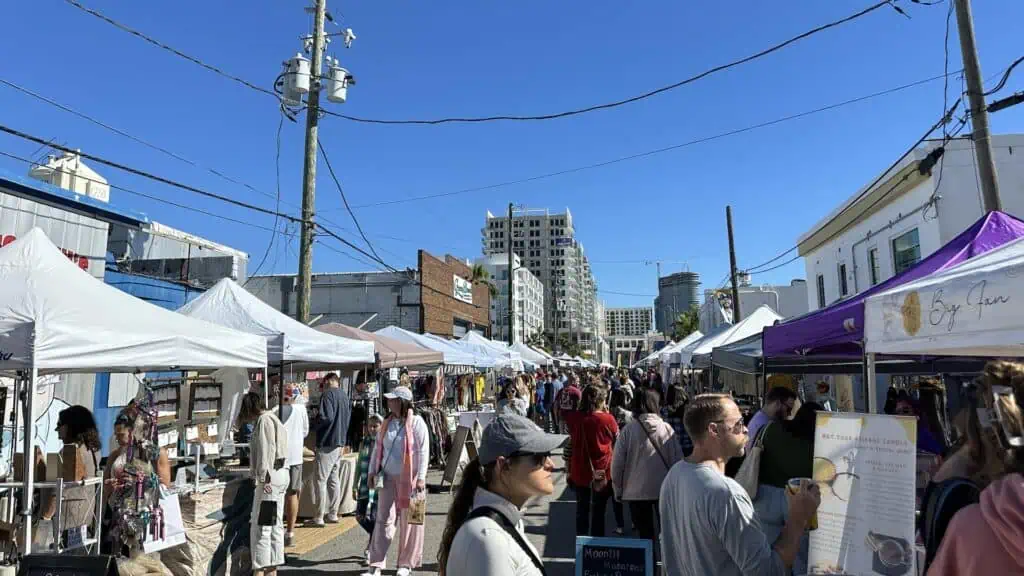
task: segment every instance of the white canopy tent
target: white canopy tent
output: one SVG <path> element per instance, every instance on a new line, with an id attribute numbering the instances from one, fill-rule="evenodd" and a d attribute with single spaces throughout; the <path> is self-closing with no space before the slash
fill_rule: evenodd
<path id="1" fill-rule="evenodd" d="M 523 358 L 521 354 L 510 349 L 506 344 L 488 339 L 476 332 L 471 331 L 461 338 L 461 341 L 467 343 L 479 346 L 483 351 L 490 352 L 495 359 L 497 367 L 502 368 L 508 367 L 521 372 L 524 368 Z"/>
<path id="2" fill-rule="evenodd" d="M 767 305 L 762 305 L 744 318 L 738 323 L 726 329 L 703 338 L 682 353 L 690 355 L 689 362 L 698 367 L 705 367 L 710 366 L 710 360 L 712 349 L 738 341 L 759 333 L 767 326 L 771 326 L 782 317 Z"/>
<path id="3" fill-rule="evenodd" d="M 321 368 L 328 366 L 375 363 L 374 346 L 372 342 L 340 337 L 317 330 L 280 312 L 264 302 L 232 280 L 225 277 L 203 294 L 177 311 L 183 315 L 217 324 L 264 338 L 269 362 L 273 364 L 282 363 L 295 363 L 311 365 Z"/>
<path id="4" fill-rule="evenodd" d="M 681 364 L 681 351 L 687 347 L 702 339 L 704 335 L 701 331 L 697 330 L 678 341 L 664 348 L 656 353 L 659 361 L 664 365 L 671 364 Z"/>
<path id="5" fill-rule="evenodd" d="M 547 356 L 537 351 L 522 343 L 518 342 L 509 347 L 513 351 L 519 353 L 522 358 L 539 366 L 547 366 L 552 363 L 550 357 Z"/>
<path id="6" fill-rule="evenodd" d="M 475 366 L 476 360 L 473 355 L 455 347 L 445 340 L 432 338 L 427 335 L 417 334 L 396 326 L 388 326 L 373 333 L 385 336 L 401 341 L 417 345 L 443 354 L 444 362 L 448 367 L 464 366 L 469 367 Z"/>
<path id="7" fill-rule="evenodd" d="M 528 348 L 541 355 L 548 360 L 547 361 L 546 366 L 554 366 L 555 362 L 555 357 L 540 348 L 531 346 L 527 346 Z"/>
<path id="8" fill-rule="evenodd" d="M 1024 309 L 1017 301 L 1024 292 L 1024 239 L 1018 239 L 950 268 L 869 297 L 865 302 L 864 336 L 866 349 L 869 354 L 994 357 L 1024 357 Z"/>
<path id="9" fill-rule="evenodd" d="M 267 359 L 266 344 L 262 338 L 188 317 L 160 308 L 103 283 L 71 263 L 40 229 L 35 229 L 0 250 L 0 371 L 17 372 L 33 391 L 39 374 L 216 369 L 223 367 L 265 368 Z M 34 481 L 34 466 L 26 466 L 24 477 L 25 494 L 31 494 Z M 34 454 L 35 434 L 24 434 L 25 455 Z M 26 536 L 31 534 L 30 498 L 28 497 L 24 528 Z M 25 422 L 34 422 L 32 402 L 28 402 Z M 25 537 L 25 553 L 30 553 L 32 537 Z"/>

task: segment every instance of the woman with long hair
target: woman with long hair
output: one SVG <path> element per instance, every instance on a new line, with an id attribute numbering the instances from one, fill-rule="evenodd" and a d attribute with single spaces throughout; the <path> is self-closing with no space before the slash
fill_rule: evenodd
<path id="1" fill-rule="evenodd" d="M 370 463 L 369 485 L 375 488 L 378 505 L 375 528 L 371 538 L 369 558 L 369 570 L 362 576 L 379 576 L 386 567 L 387 553 L 396 533 L 396 516 L 399 540 L 397 576 L 406 576 L 421 565 L 425 524 L 409 524 L 409 514 L 412 501 L 426 496 L 426 473 L 429 460 L 429 435 L 426 422 L 412 411 L 412 391 L 400 385 L 385 395 L 390 413 L 381 427 Z"/>
<path id="2" fill-rule="evenodd" d="M 1024 396 L 1024 363 L 996 361 L 988 363 L 972 400 L 973 411 L 971 424 L 980 432 L 978 475 L 981 480 L 988 482 L 981 494 L 979 503 L 964 507 L 955 514 L 947 527 L 933 563 L 928 568 L 928 576 L 941 576 L 967 574 L 1024 574 L 1024 545 L 1021 536 L 1024 531 Z"/>
<path id="3" fill-rule="evenodd" d="M 270 576 L 277 573 L 277 567 L 284 564 L 284 497 L 289 484 L 289 470 L 286 464 L 288 441 L 287 432 L 275 413 L 267 409 L 261 394 L 251 391 L 242 396 L 238 416 L 239 424 L 253 424 L 253 431 L 249 441 L 250 455 L 250 474 L 255 483 L 253 506 L 250 522 L 250 544 L 253 572 L 254 576 Z"/>
<path id="4" fill-rule="evenodd" d="M 576 526 L 578 536 L 605 536 L 605 512 L 607 504 L 613 493 L 610 480 L 613 446 L 619 430 L 615 419 L 607 410 L 607 393 L 603 387 L 588 386 L 582 393 L 579 409 L 565 414 L 573 448 L 569 468 L 569 475 L 574 487 L 577 499 Z"/>
<path id="5" fill-rule="evenodd" d="M 676 441 L 674 429 L 659 416 L 660 393 L 654 388 L 644 388 L 638 394 L 634 403 L 634 419 L 621 433 L 614 449 L 611 474 L 616 500 L 628 503 L 632 521 L 641 538 L 656 541 L 657 514 L 661 485 L 670 468 L 683 457 L 682 446 Z"/>
<path id="6" fill-rule="evenodd" d="M 566 441 L 566 436 L 547 434 L 527 419 L 513 414 L 504 414 L 497 417 L 483 432 L 477 458 L 467 464 L 462 475 L 462 481 L 451 504 L 438 555 L 439 576 L 537 576 L 545 574 L 541 556 L 526 536 L 521 511 L 529 498 L 550 495 L 554 492 L 552 452 Z"/>
<path id="7" fill-rule="evenodd" d="M 774 542 L 782 531 L 788 518 L 789 511 L 786 487 L 790 478 L 811 478 L 813 473 L 814 435 L 816 423 L 816 412 L 824 409 L 814 401 L 802 404 L 791 420 L 783 420 L 766 424 L 759 433 L 762 438 L 762 453 L 758 478 L 758 490 L 753 502 L 756 515 L 769 542 Z M 802 539 L 799 553 L 793 568 L 794 575 L 807 573 L 808 542 L 806 533 Z"/>
<path id="8" fill-rule="evenodd" d="M 56 430 L 61 441 L 66 445 L 74 446 L 76 459 L 83 467 L 74 467 L 76 471 L 84 469 L 84 474 L 77 474 L 73 477 L 61 477 L 66 482 L 78 481 L 97 476 L 99 470 L 98 466 L 101 443 L 95 420 L 91 412 L 83 406 L 74 405 L 59 412 Z M 64 488 L 59 534 L 63 534 L 65 530 L 91 524 L 95 508 L 95 486 L 76 486 Z M 40 516 L 44 519 L 51 519 L 57 512 L 57 495 L 51 492 Z"/>

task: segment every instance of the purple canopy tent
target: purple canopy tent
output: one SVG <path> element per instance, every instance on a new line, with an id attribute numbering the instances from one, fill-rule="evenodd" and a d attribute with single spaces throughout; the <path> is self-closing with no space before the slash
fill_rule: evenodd
<path id="1" fill-rule="evenodd" d="M 1024 237 L 1024 221 L 1002 212 L 990 212 L 947 244 L 909 269 L 852 297 L 830 306 L 777 325 L 766 327 L 763 333 L 764 358 L 795 356 L 861 357 L 864 325 L 864 301 L 871 295 L 956 265 L 972 257 L 989 251 L 1019 237 Z"/>

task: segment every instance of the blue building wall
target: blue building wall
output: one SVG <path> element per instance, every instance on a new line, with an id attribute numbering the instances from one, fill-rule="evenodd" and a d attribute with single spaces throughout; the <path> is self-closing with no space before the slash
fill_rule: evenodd
<path id="1" fill-rule="evenodd" d="M 105 283 L 157 306 L 171 310 L 176 310 L 202 293 L 200 290 L 161 280 L 109 270 L 105 272 Z M 98 373 L 95 378 L 93 412 L 103 444 L 103 455 L 109 454 L 108 439 L 113 435 L 113 423 L 122 407 L 118 406 L 112 407 L 108 406 L 108 398 L 110 379 L 109 373 Z M 178 372 L 169 373 L 148 373 L 150 377 L 177 376 Z"/>

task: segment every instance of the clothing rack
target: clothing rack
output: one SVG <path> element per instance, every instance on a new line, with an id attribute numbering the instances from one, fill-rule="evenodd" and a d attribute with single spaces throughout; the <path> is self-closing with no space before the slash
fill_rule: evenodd
<path id="1" fill-rule="evenodd" d="M 430 405 L 425 401 L 414 404 L 415 410 L 426 422 L 429 436 L 430 448 L 430 465 L 443 469 L 446 465 L 446 458 L 451 445 L 451 439 L 448 428 L 447 419 L 447 412 L 443 407 Z"/>

